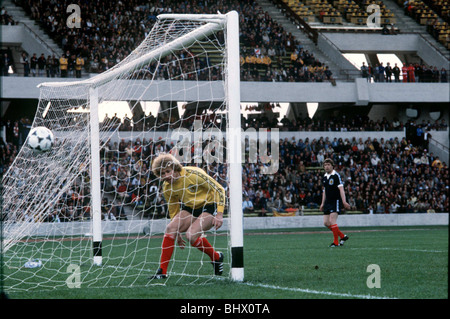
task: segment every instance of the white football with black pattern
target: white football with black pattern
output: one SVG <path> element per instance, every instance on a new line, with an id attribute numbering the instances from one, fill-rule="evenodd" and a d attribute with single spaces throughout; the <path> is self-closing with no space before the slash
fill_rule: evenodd
<path id="1" fill-rule="evenodd" d="M 36 127 L 31 129 L 29 133 L 27 141 L 27 145 L 34 151 L 40 153 L 49 151 L 52 147 L 54 143 L 54 136 L 51 130 L 45 127 Z"/>

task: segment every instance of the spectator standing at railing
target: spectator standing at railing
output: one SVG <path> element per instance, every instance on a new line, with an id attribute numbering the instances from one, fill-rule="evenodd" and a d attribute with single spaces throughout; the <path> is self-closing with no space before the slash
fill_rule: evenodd
<path id="1" fill-rule="evenodd" d="M 74 77 L 75 76 L 75 72 L 76 62 L 77 62 L 76 58 L 74 54 L 70 55 L 71 54 L 67 54 L 68 60 L 68 72 L 70 77 Z"/>
<path id="2" fill-rule="evenodd" d="M 68 60 L 65 54 L 63 54 L 61 58 L 59 60 L 59 66 L 61 77 L 66 78 L 68 74 Z"/>
<path id="3" fill-rule="evenodd" d="M 437 82 L 435 83 L 439 82 L 440 77 L 440 73 L 436 66 L 435 66 L 432 71 L 432 82 Z"/>
<path id="4" fill-rule="evenodd" d="M 402 67 L 403 83 L 410 82 L 409 79 L 408 67 L 406 63 L 404 63 Z"/>
<path id="5" fill-rule="evenodd" d="M 440 82 L 443 83 L 447 83 L 447 70 L 444 68 L 443 67 L 440 71 Z"/>
<path id="6" fill-rule="evenodd" d="M 51 72 L 53 67 L 53 63 L 52 59 L 50 55 L 48 55 L 46 61 L 45 69 L 46 71 L 46 75 L 47 77 L 51 77 L 52 72 Z"/>
<path id="7" fill-rule="evenodd" d="M 59 69 L 60 71 L 59 65 L 60 67 L 59 59 L 54 56 L 56 55 L 52 55 L 53 71 L 55 76 L 59 76 L 60 74 Z M 54 77 L 53 74 L 52 77 Z"/>
<path id="8" fill-rule="evenodd" d="M 84 60 L 79 54 L 76 59 L 75 69 L 77 78 L 81 78 L 82 67 L 84 66 Z"/>
<path id="9" fill-rule="evenodd" d="M 1 67 L 1 76 L 8 76 L 8 71 L 10 66 L 12 65 L 11 60 L 8 55 L 8 53 L 4 53 L 3 58 L 2 56 Z"/>
<path id="10" fill-rule="evenodd" d="M 425 82 L 423 79 L 423 75 L 426 68 L 424 65 L 419 65 L 421 64 L 417 63 L 413 65 L 414 67 L 414 77 L 416 82 Z"/>
<path id="11" fill-rule="evenodd" d="M 29 55 L 25 52 L 23 52 L 21 56 L 20 63 L 23 64 L 24 72 L 24 77 L 28 77 L 28 76 L 30 72 L 30 66 L 28 56 Z"/>
<path id="12" fill-rule="evenodd" d="M 44 55 L 44 53 L 42 53 L 40 57 L 39 57 L 37 61 L 38 69 L 38 76 L 44 76 L 45 73 L 46 59 Z"/>
<path id="13" fill-rule="evenodd" d="M 392 82 L 392 79 L 391 79 L 393 71 L 392 67 L 391 67 L 389 62 L 387 62 L 387 64 L 385 68 L 386 82 Z"/>
<path id="14" fill-rule="evenodd" d="M 365 62 L 362 62 L 362 65 L 360 69 L 361 71 L 362 78 L 366 78 L 368 82 L 369 80 L 369 70 L 367 66 L 366 67 Z"/>
<path id="15" fill-rule="evenodd" d="M 399 67 L 398 66 L 396 62 L 393 68 L 392 67 L 392 72 L 394 76 L 394 82 L 398 83 L 399 81 L 400 83 L 400 72 L 401 72 Z"/>
<path id="16" fill-rule="evenodd" d="M 415 75 L 415 67 L 411 64 L 407 67 L 408 77 L 408 82 L 416 82 Z"/>
<path id="17" fill-rule="evenodd" d="M 374 80 L 375 82 L 379 82 L 380 80 L 380 73 L 379 64 L 377 63 L 373 69 L 371 70 L 373 70 L 373 74 Z"/>
<path id="18" fill-rule="evenodd" d="M 36 75 L 36 69 L 38 61 L 38 59 L 36 55 L 36 53 L 34 53 L 30 60 L 30 65 L 31 73 L 33 76 L 34 78 Z"/>
<path id="19" fill-rule="evenodd" d="M 380 62 L 380 66 L 379 64 L 378 69 L 379 82 L 384 82 L 385 80 L 385 67 L 383 66 L 383 62 Z"/>

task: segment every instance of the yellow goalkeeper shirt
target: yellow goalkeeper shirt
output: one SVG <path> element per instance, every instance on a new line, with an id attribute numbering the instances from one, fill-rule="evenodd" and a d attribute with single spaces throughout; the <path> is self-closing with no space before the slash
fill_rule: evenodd
<path id="1" fill-rule="evenodd" d="M 168 206 L 169 213 L 171 220 L 180 210 L 180 204 L 181 204 L 192 209 L 197 209 L 201 208 L 205 205 L 216 203 L 218 213 L 223 213 L 225 205 L 225 191 L 223 187 L 203 170 L 196 167 L 187 166 L 182 168 L 179 178 L 171 183 L 164 182 L 163 187 L 163 194 Z"/>

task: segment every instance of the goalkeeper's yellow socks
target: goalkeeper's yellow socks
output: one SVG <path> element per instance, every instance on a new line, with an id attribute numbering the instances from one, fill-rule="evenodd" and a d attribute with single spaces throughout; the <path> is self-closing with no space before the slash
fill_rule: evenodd
<path id="1" fill-rule="evenodd" d="M 167 270 L 175 245 L 175 239 L 173 235 L 169 234 L 165 234 L 163 239 L 162 246 L 160 261 L 160 267 L 162 270 L 162 274 L 167 274 Z"/>
<path id="2" fill-rule="evenodd" d="M 208 255 L 212 261 L 218 260 L 220 257 L 220 256 L 214 249 L 207 239 L 208 238 L 200 236 L 194 243 L 193 246 L 197 248 L 201 251 Z"/>

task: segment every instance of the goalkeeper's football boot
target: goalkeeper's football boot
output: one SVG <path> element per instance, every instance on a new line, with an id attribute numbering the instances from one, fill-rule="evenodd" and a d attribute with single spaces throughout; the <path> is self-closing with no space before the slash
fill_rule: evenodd
<path id="1" fill-rule="evenodd" d="M 162 269 L 160 268 L 159 267 L 155 275 L 149 277 L 150 280 L 156 279 L 160 280 L 161 279 L 166 279 L 169 277 L 165 274 L 164 274 Z"/>
<path id="2" fill-rule="evenodd" d="M 342 238 L 341 238 L 340 242 L 340 246 L 343 246 L 345 242 L 346 241 L 350 238 L 346 235 Z"/>
<path id="3" fill-rule="evenodd" d="M 224 255 L 222 252 L 218 252 L 219 256 L 219 259 L 212 262 L 211 262 L 214 268 L 215 275 L 222 275 L 223 271 L 223 265 Z"/>

